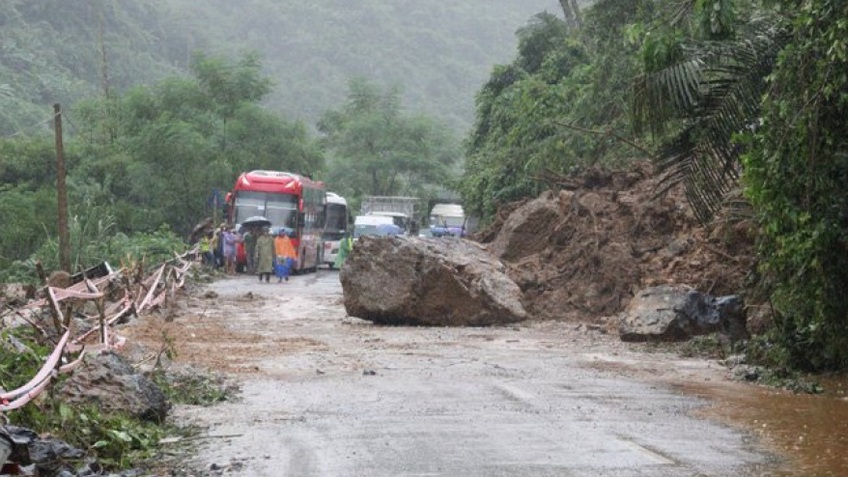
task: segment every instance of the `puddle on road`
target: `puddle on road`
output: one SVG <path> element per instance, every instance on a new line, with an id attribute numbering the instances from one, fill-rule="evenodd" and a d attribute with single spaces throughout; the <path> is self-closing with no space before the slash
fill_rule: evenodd
<path id="1" fill-rule="evenodd" d="M 741 384 L 715 387 L 698 384 L 687 384 L 681 387 L 688 394 L 694 394 L 710 399 L 712 404 L 698 412 L 705 417 L 714 418 L 736 425 L 741 424 L 763 438 L 765 443 L 787 459 L 787 464 L 777 471 L 776 476 L 804 475 L 810 477 L 843 477 L 848 475 L 848 377 L 820 380 L 827 391 L 822 395 L 796 394 L 790 391 L 776 390 Z"/>

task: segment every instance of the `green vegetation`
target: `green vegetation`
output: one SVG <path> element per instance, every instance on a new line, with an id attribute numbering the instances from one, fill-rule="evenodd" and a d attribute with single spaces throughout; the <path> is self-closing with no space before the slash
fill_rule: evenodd
<path id="1" fill-rule="evenodd" d="M 170 373 L 158 368 L 151 376 L 152 380 L 162 389 L 169 401 L 178 404 L 184 404 L 202 406 L 209 406 L 233 399 L 237 389 L 228 385 L 223 378 L 201 374 Z"/>
<path id="2" fill-rule="evenodd" d="M 601 0 L 583 12 L 583 28 L 569 29 L 565 21 L 551 14 L 538 14 L 531 23 L 519 31 L 519 49 L 517 58 L 509 65 L 496 66 L 489 80 L 477 95 L 477 120 L 467 142 L 467 161 L 460 189 L 467 209 L 486 218 L 491 216 L 499 206 L 519 198 L 536 195 L 544 186 L 543 179 L 546 174 L 570 174 L 591 166 L 624 164 L 635 158 L 647 159 L 647 153 L 615 139 L 618 135 L 627 136 L 630 82 L 637 72 L 640 41 L 633 32 L 652 16 L 654 1 Z"/>
<path id="3" fill-rule="evenodd" d="M 379 0 L 305 2 L 296 0 L 209 0 L 201 4 L 191 0 L 93 0 L 69 3 L 56 0 L 10 0 L 0 4 L 0 26 L 4 36 L 0 51 L 0 136 L 48 130 L 49 125 L 39 124 L 50 116 L 52 103 L 57 101 L 67 106 L 93 96 L 120 95 L 133 86 L 154 84 L 166 77 L 188 73 L 195 53 L 199 51 L 234 60 L 253 50 L 260 54 L 265 64 L 262 71 L 279 85 L 262 101 L 265 106 L 290 118 L 312 124 L 326 111 L 343 103 L 350 77 L 365 77 L 380 81 L 381 87 L 404 86 L 404 100 L 414 111 L 435 117 L 460 133 L 467 129 L 473 117 L 473 93 L 484 80 L 491 64 L 507 60 L 514 50 L 516 28 L 541 10 L 559 11 L 554 0 L 444 2 L 436 0 L 386 2 Z M 68 128 L 84 127 L 78 119 Z"/>
<path id="4" fill-rule="evenodd" d="M 244 0 L 236 4 L 228 0 L 207 0 L 200 9 L 193 0 L 168 0 L 169 8 L 187 30 L 184 42 L 209 51 L 220 51 L 235 57 L 246 48 L 258 51 L 267 59 L 267 73 L 283 86 L 268 98 L 267 106 L 288 116 L 314 123 L 328 110 L 335 109 L 345 101 L 350 78 L 368 78 L 387 90 L 400 84 L 404 103 L 417 113 L 435 118 L 457 132 L 465 132 L 473 117 L 473 93 L 485 79 L 491 64 L 507 60 L 514 50 L 516 29 L 541 10 L 561 11 L 557 2 L 550 0 L 528 0 L 513 2 L 478 0 L 447 2 L 437 0 L 399 1 L 370 0 L 305 2 L 297 0 Z"/>
<path id="5" fill-rule="evenodd" d="M 61 403 L 45 393 L 45 397 L 7 414 L 11 423 L 31 429 L 38 433 L 47 433 L 85 451 L 88 456 L 95 457 L 108 469 L 121 469 L 136 465 L 157 455 L 159 439 L 174 434 L 185 434 L 185 430 L 176 429 L 171 426 L 144 421 L 117 413 L 104 413 L 95 406 L 71 406 Z M 0 347 L 0 388 L 8 390 L 15 389 L 23 385 L 37 373 L 43 364 L 43 359 L 52 349 L 40 343 L 33 328 L 19 327 L 12 330 L 4 330 Z M 25 351 L 8 348 L 10 333 L 25 347 Z"/>
<path id="6" fill-rule="evenodd" d="M 382 91 L 375 85 L 363 80 L 352 80 L 347 102 L 341 109 L 327 112 L 318 123 L 319 131 L 323 134 L 322 143 L 331 156 L 327 178 L 335 191 L 357 204 L 364 195 L 389 196 L 398 195 L 429 198 L 439 186 L 447 183 L 460 155 L 458 143 L 446 129 L 427 117 L 406 115 L 401 109 L 399 90 Z"/>
<path id="7" fill-rule="evenodd" d="M 747 191 L 761 220 L 761 272 L 777 314 L 777 340 L 787 349 L 790 365 L 807 369 L 845 368 L 848 364 L 848 303 L 843 294 L 848 287 L 848 196 L 845 186 L 848 175 L 848 56 L 848 5 L 845 1 L 809 0 L 796 10 L 796 2 L 778 2 L 789 12 L 785 22 L 791 33 L 788 45 L 782 51 L 770 79 L 768 92 L 763 101 L 761 127 L 750 136 L 750 151 L 744 160 Z"/>

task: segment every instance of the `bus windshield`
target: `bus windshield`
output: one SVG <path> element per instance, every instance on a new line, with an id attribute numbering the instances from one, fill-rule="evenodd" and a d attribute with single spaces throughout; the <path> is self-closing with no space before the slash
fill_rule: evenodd
<path id="1" fill-rule="evenodd" d="M 262 216 L 268 219 L 274 227 L 287 227 L 295 230 L 297 223 L 297 199 L 295 195 L 247 191 L 240 191 L 235 195 L 233 222 L 238 224 L 253 216 Z"/>
<path id="2" fill-rule="evenodd" d="M 326 224 L 324 234 L 324 240 L 337 240 L 341 239 L 347 229 L 347 207 L 342 204 L 327 204 L 327 209 Z"/>

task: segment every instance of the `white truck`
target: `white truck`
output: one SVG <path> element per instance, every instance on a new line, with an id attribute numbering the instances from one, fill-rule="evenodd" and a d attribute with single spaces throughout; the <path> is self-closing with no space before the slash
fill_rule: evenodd
<path id="1" fill-rule="evenodd" d="M 449 235 L 463 237 L 468 233 L 467 220 L 461 205 L 457 204 L 435 204 L 430 213 L 430 230 L 432 235 L 437 237 Z"/>
<path id="2" fill-rule="evenodd" d="M 380 216 L 391 217 L 394 224 L 401 228 L 402 234 L 407 234 L 412 231 L 416 208 L 420 199 L 413 197 L 391 196 L 367 196 L 363 198 L 361 206 L 361 215 L 366 216 Z"/>

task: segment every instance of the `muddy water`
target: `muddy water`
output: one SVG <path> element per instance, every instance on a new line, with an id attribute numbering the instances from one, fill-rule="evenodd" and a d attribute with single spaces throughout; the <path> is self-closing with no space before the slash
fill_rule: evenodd
<path id="1" fill-rule="evenodd" d="M 714 404 L 702 411 L 703 416 L 717 418 L 735 425 L 742 425 L 752 430 L 786 460 L 782 470 L 774 475 L 779 476 L 801 475 L 811 477 L 848 477 L 848 379 L 844 378 L 830 379 L 824 382 L 826 393 L 821 395 L 796 394 L 789 391 L 775 390 L 740 384 L 720 387 L 689 385 L 684 386 L 685 393 L 693 393 L 711 399 Z"/>

